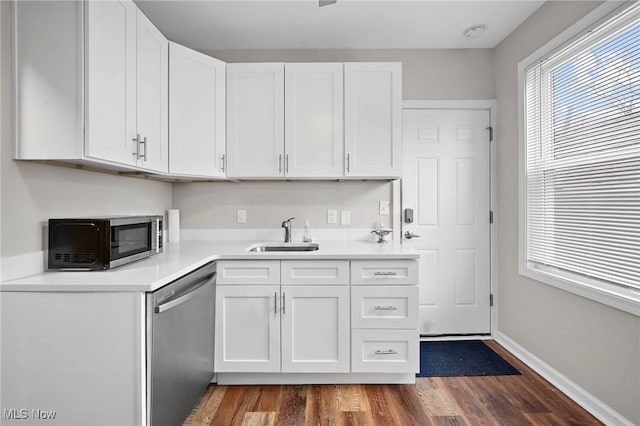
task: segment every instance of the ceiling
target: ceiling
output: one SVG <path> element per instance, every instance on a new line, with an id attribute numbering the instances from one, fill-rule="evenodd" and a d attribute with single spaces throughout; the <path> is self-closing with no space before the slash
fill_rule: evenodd
<path id="1" fill-rule="evenodd" d="M 493 48 L 540 6 L 545 1 L 511 0 L 488 1 L 478 0 L 457 1 L 411 0 L 337 0 L 336 4 L 320 7 L 317 0 L 261 1 L 237 0 L 137 0 L 136 4 L 170 40 L 198 50 L 247 49 L 284 49 L 455 48 Z M 477 39 L 464 37 L 465 29 L 480 24 L 487 28 Z"/>

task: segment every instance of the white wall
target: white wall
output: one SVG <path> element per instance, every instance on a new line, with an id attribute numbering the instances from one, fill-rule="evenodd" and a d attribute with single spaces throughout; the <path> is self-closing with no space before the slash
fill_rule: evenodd
<path id="1" fill-rule="evenodd" d="M 173 184 L 173 206 L 181 210 L 181 227 L 186 228 L 278 228 L 282 220 L 294 215 L 298 220 L 293 226 L 302 226 L 308 217 L 313 228 L 345 228 L 340 225 L 328 225 L 326 219 L 326 209 L 351 210 L 351 228 L 370 228 L 382 219 L 387 227 L 391 225 L 392 216 L 379 216 L 378 211 L 378 202 L 385 199 L 394 202 L 390 182 L 365 181 L 353 182 L 262 182 Z M 403 63 L 403 99 L 494 99 L 492 59 L 492 49 L 441 49 L 412 49 L 384 50 L 362 49 L 362 50 L 232 50 L 209 51 L 205 53 L 227 62 L 299 62 L 398 61 Z M 247 224 L 236 224 L 236 208 L 247 208 Z"/>
<path id="2" fill-rule="evenodd" d="M 43 227 L 49 217 L 123 214 L 161 214 L 171 206 L 171 184 L 40 164 L 14 161 L 12 157 L 11 53 L 11 35 L 10 2 L 2 0 L 0 4 L 0 40 L 1 46 L 0 69 L 0 175 L 1 179 L 0 196 L 0 256 L 7 256 L 35 252 L 43 249 Z"/>
<path id="3" fill-rule="evenodd" d="M 293 228 L 301 228 L 308 219 L 312 228 L 346 228 L 338 224 L 334 225 L 327 224 L 327 208 L 337 209 L 340 222 L 340 211 L 349 209 L 351 217 L 351 228 L 371 228 L 384 221 L 385 226 L 391 226 L 390 216 L 379 216 L 378 211 L 378 201 L 383 200 L 392 201 L 391 186 L 388 182 L 255 182 L 225 183 L 203 183 L 181 184 L 175 186 L 173 201 L 175 207 L 181 209 L 181 227 L 191 229 L 214 228 L 279 228 L 282 221 L 290 217 L 295 217 Z M 247 213 L 247 221 L 243 224 L 236 224 L 236 209 L 244 209 Z"/>
<path id="4" fill-rule="evenodd" d="M 640 318 L 520 276 L 518 272 L 518 158 L 517 77 L 516 68 L 518 63 L 597 6 L 599 2 L 554 2 L 546 3 L 495 49 L 496 91 L 498 118 L 497 137 L 498 217 L 498 327 L 500 331 L 635 424 L 640 424 Z"/>
<path id="5" fill-rule="evenodd" d="M 204 52 L 226 62 L 269 62 L 273 61 L 292 62 L 384 62 L 388 61 L 403 62 L 403 98 L 408 100 L 437 99 L 493 99 L 495 95 L 492 60 L 492 49 L 369 49 L 347 50 L 339 49 L 321 50 L 310 49 L 306 50 L 220 50 Z"/>

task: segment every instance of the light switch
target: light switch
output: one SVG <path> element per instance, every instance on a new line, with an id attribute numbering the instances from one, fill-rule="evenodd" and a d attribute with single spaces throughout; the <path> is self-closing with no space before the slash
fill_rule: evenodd
<path id="1" fill-rule="evenodd" d="M 379 204 L 379 214 L 382 215 L 389 215 L 390 213 L 390 205 L 389 201 L 380 201 Z"/>
<path id="2" fill-rule="evenodd" d="M 341 225 L 350 225 L 350 211 L 342 211 L 341 214 Z"/>
<path id="3" fill-rule="evenodd" d="M 246 210 L 237 210 L 237 223 L 246 223 Z"/>
<path id="4" fill-rule="evenodd" d="M 335 209 L 328 209 L 327 212 L 327 223 L 330 224 L 337 224 L 337 210 Z"/>

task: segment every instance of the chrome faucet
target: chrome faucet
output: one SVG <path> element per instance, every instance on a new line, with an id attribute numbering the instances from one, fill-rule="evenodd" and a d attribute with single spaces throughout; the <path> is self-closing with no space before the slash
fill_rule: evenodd
<path id="1" fill-rule="evenodd" d="M 285 230 L 284 242 L 287 243 L 287 242 L 291 242 L 291 221 L 296 219 L 292 217 L 288 219 L 284 221 L 283 220 L 281 227 L 283 227 Z"/>

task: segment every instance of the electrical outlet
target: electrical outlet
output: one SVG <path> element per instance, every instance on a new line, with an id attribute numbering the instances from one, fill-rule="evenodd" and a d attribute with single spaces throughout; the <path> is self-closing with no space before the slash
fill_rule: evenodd
<path id="1" fill-rule="evenodd" d="M 328 209 L 327 212 L 327 223 L 330 224 L 337 224 L 337 210 L 335 209 Z"/>
<path id="2" fill-rule="evenodd" d="M 341 225 L 350 225 L 350 211 L 342 211 L 341 214 Z"/>
<path id="3" fill-rule="evenodd" d="M 237 223 L 246 223 L 246 210 L 237 210 Z"/>
<path id="4" fill-rule="evenodd" d="M 390 213 L 390 205 L 389 201 L 380 201 L 379 204 L 379 214 L 382 215 L 389 215 Z"/>

